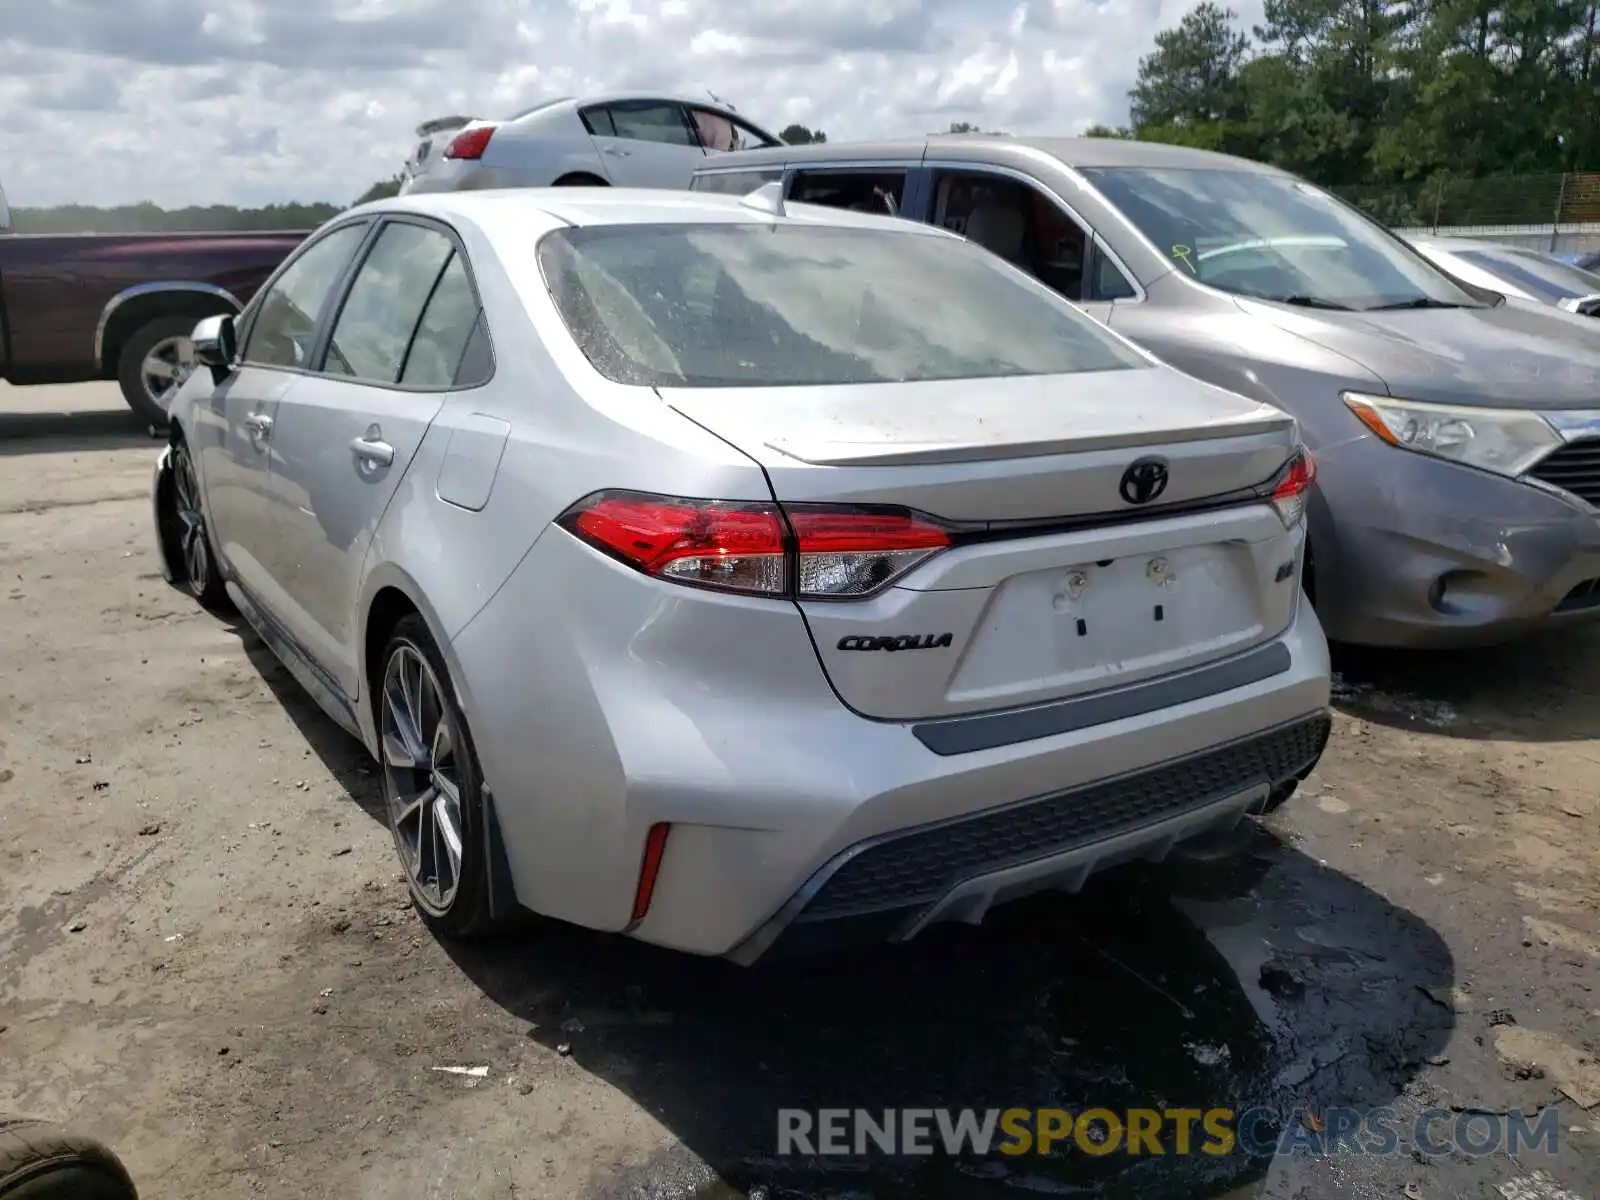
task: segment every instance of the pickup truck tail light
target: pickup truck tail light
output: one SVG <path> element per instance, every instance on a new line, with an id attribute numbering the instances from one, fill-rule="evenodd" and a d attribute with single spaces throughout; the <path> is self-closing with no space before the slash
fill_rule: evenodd
<path id="1" fill-rule="evenodd" d="M 771 503 L 700 500 L 617 491 L 597 493 L 576 504 L 557 520 L 562 527 L 585 542 L 641 572 L 666 581 L 750 595 L 843 600 L 871 595 L 952 544 L 947 531 L 910 511 L 803 504 L 784 507 Z"/>

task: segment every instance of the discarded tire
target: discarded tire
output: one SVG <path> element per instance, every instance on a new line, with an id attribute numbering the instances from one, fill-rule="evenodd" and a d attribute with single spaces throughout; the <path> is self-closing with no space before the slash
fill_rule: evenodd
<path id="1" fill-rule="evenodd" d="M 0 1117 L 0 1200 L 137 1200 L 137 1191 L 125 1168 L 111 1150 L 93 1138 L 47 1122 L 23 1118 Z"/>

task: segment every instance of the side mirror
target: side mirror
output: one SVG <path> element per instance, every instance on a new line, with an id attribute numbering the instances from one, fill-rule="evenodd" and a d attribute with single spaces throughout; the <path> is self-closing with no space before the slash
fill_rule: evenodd
<path id="1" fill-rule="evenodd" d="M 216 315 L 201 320 L 196 326 L 191 336 L 196 362 L 209 368 L 215 382 L 220 383 L 234 368 L 237 352 L 234 318 L 230 315 Z"/>
<path id="2" fill-rule="evenodd" d="M 1561 301 L 1559 306 L 1578 315 L 1591 316 L 1600 316 L 1600 294 L 1569 298 Z"/>

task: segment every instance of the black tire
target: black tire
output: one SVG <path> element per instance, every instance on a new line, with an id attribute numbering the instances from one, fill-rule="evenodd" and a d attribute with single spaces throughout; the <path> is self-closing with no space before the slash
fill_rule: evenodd
<path id="1" fill-rule="evenodd" d="M 607 181 L 596 176 L 580 173 L 564 176 L 556 180 L 552 186 L 561 187 L 606 187 L 610 186 Z"/>
<path id="2" fill-rule="evenodd" d="M 231 607 L 199 496 L 198 478 L 186 442 L 180 438 L 171 445 L 170 469 L 158 495 L 161 549 L 176 586 L 190 594 L 204 607 L 214 612 L 227 613 Z"/>
<path id="3" fill-rule="evenodd" d="M 185 338 L 191 335 L 200 318 L 193 316 L 160 316 L 147 322 L 135 330 L 124 343 L 118 356 L 117 377 L 124 400 L 140 418 L 158 429 L 164 429 L 168 424 L 167 412 L 151 394 L 144 381 L 143 363 L 155 346 L 175 338 Z"/>
<path id="4" fill-rule="evenodd" d="M 137 1200 L 137 1190 L 125 1168 L 110 1149 L 95 1139 L 49 1123 L 21 1118 L 0 1119 L 0 1200 Z"/>
<path id="5" fill-rule="evenodd" d="M 426 924 L 440 935 L 463 940 L 479 938 L 494 932 L 501 923 L 492 915 L 490 880 L 484 825 L 483 781 L 467 721 L 458 704 L 450 674 L 433 636 L 420 616 L 410 613 L 398 622 L 384 650 L 373 693 L 374 717 L 380 740 L 380 761 L 387 819 L 414 904 Z M 444 842 L 433 841 L 431 869 L 424 850 L 412 846 L 409 830 L 397 819 L 409 799 L 428 791 L 444 798 L 445 779 L 454 784 L 459 800 L 455 830 L 460 846 L 460 863 L 450 867 L 456 887 L 445 897 L 439 857 Z M 428 752 L 428 765 L 408 768 L 390 761 L 389 738 L 398 735 L 399 710 L 389 703 L 397 683 L 402 684 L 413 656 L 421 656 L 433 678 L 419 682 L 419 694 L 430 688 L 439 702 L 431 708 L 425 698 L 416 705 L 423 713 L 413 724 Z M 428 820 L 450 819 L 449 805 L 441 799 L 417 808 L 417 841 L 420 846 Z M 435 726 L 428 728 L 431 713 L 449 727 L 448 767 Z"/>

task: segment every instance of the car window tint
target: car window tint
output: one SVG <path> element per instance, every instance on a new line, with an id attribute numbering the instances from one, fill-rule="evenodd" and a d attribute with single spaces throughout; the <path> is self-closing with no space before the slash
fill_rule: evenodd
<path id="1" fill-rule="evenodd" d="M 337 228 L 308 246 L 289 265 L 257 303 L 241 358 L 247 362 L 263 366 L 306 367 L 319 321 L 333 288 L 370 228 L 365 222 Z"/>
<path id="2" fill-rule="evenodd" d="M 734 195 L 745 195 L 768 183 L 782 179 L 783 169 L 780 165 L 767 169 L 744 171 L 729 171 L 702 173 L 695 176 L 691 183 L 691 190 Z"/>
<path id="3" fill-rule="evenodd" d="M 641 385 L 710 387 L 818 385 L 1072 373 L 1149 367 L 1150 363 L 1063 299 L 973 244 L 924 232 L 803 225 L 632 225 L 565 228 L 546 235 L 538 250 L 545 279 L 570 334 L 599 372 L 617 382 Z"/>
<path id="4" fill-rule="evenodd" d="M 1107 301 L 1134 298 L 1137 294 L 1135 289 L 1115 263 L 1102 251 L 1097 248 L 1094 256 L 1096 264 L 1091 289 L 1090 299 L 1096 301 Z"/>
<path id="5" fill-rule="evenodd" d="M 613 105 L 601 110 L 593 110 L 588 114 L 595 132 L 603 136 L 686 146 L 695 146 L 694 137 L 679 106 L 674 103 Z"/>
<path id="6" fill-rule="evenodd" d="M 323 365 L 324 372 L 391 384 L 398 378 L 412 334 L 453 247 L 448 238 L 436 230 L 408 223 L 389 223 L 385 228 L 358 270 L 336 322 Z"/>
<path id="7" fill-rule="evenodd" d="M 797 171 L 791 182 L 789 200 L 796 203 L 806 203 L 857 211 L 897 215 L 904 198 L 906 175 L 905 171 L 880 171 L 856 172 L 828 170 L 824 171 Z"/>
<path id="8" fill-rule="evenodd" d="M 400 381 L 408 386 L 429 387 L 448 387 L 454 383 L 463 352 L 478 320 L 478 306 L 462 256 L 455 253 L 444 269 L 422 315 L 406 358 Z"/>

